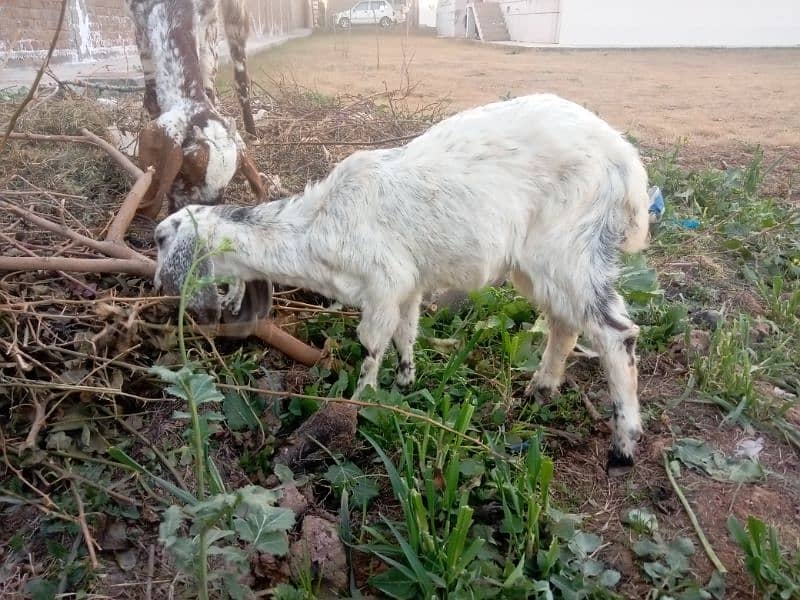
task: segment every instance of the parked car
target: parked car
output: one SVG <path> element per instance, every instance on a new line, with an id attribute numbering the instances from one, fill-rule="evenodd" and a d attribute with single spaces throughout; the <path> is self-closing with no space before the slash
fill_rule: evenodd
<path id="1" fill-rule="evenodd" d="M 387 28 L 398 22 L 398 17 L 392 5 L 386 0 L 363 0 L 355 4 L 351 9 L 336 13 L 334 21 L 337 27 L 348 28 L 354 25 L 379 25 L 383 28 Z"/>

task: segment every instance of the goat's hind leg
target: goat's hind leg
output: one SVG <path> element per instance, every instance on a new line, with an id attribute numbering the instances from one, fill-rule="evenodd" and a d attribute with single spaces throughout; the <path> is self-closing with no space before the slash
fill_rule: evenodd
<path id="1" fill-rule="evenodd" d="M 638 372 L 636 362 L 635 347 L 639 329 L 628 316 L 622 298 L 613 290 L 604 298 L 598 298 L 596 307 L 585 330 L 599 353 L 607 375 L 612 408 L 612 442 L 608 457 L 607 468 L 608 475 L 621 475 L 632 469 L 634 451 L 643 433 L 637 392 L 638 382 Z"/>

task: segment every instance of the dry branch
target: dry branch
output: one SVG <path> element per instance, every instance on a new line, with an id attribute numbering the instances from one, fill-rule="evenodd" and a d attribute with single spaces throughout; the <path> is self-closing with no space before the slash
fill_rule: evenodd
<path id="1" fill-rule="evenodd" d="M 297 362 L 306 366 L 314 366 L 322 357 L 322 351 L 300 341 L 281 329 L 272 320 L 260 320 L 256 324 L 252 334 L 271 346 L 279 350 Z M 217 329 L 217 335 L 224 335 L 237 329 L 236 323 L 231 325 L 220 325 Z"/>
<path id="2" fill-rule="evenodd" d="M 94 144 L 106 151 L 118 164 L 121 167 L 132 176 L 137 179 L 142 176 L 143 171 L 121 152 L 105 140 L 84 128 L 81 131 L 82 135 L 89 139 Z"/>
<path id="3" fill-rule="evenodd" d="M 52 271 L 66 271 L 76 273 L 122 273 L 151 278 L 155 275 L 155 263 L 148 259 L 96 258 L 46 257 L 12 257 L 0 256 L 0 271 L 33 271 L 37 270 Z"/>
<path id="4" fill-rule="evenodd" d="M 136 182 L 127 195 L 122 204 L 119 211 L 109 227 L 106 236 L 105 241 L 111 243 L 120 244 L 124 244 L 124 236 L 136 214 L 145 193 L 149 187 L 154 176 L 154 168 L 150 166 L 146 172 L 141 172 Z"/>
<path id="5" fill-rule="evenodd" d="M 145 262 L 149 260 L 134 250 L 124 245 L 103 241 L 98 241 L 78 233 L 71 229 L 34 214 L 5 200 L 0 199 L 0 203 L 4 205 L 7 210 L 42 228 L 77 242 L 111 257 L 123 259 L 137 259 Z M 63 270 L 72 270 L 66 266 Z"/>
<path id="6" fill-rule="evenodd" d="M 9 137 L 13 140 L 50 142 L 69 142 L 94 144 L 94 142 L 82 136 L 71 135 L 45 134 L 25 132 L 12 132 Z"/>

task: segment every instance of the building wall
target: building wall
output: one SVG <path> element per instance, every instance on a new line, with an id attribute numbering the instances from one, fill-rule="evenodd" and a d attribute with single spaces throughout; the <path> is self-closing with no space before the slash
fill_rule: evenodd
<path id="1" fill-rule="evenodd" d="M 436 21 L 437 35 L 444 37 L 464 37 L 465 33 L 464 20 L 466 13 L 467 0 L 439 0 L 437 6 Z"/>
<path id="2" fill-rule="evenodd" d="M 539 43 L 556 43 L 558 39 L 559 9 L 559 0 L 498 0 L 501 5 L 511 40 L 524 42 Z"/>
<path id="3" fill-rule="evenodd" d="M 432 28 L 436 27 L 437 9 L 437 4 L 436 0 L 418 0 L 419 20 L 419 26 L 428 28 Z"/>
<path id="4" fill-rule="evenodd" d="M 127 14 L 123 0 L 70 0 L 54 55 L 53 61 L 87 61 L 111 55 L 121 55 L 127 53 L 138 56 L 133 35 L 133 26 Z M 62 0 L 0 0 L 0 64 L 37 62 L 43 59 L 54 35 Z M 282 35 L 311 25 L 309 0 L 247 0 L 251 13 L 254 37 Z"/>
<path id="5" fill-rule="evenodd" d="M 651 0 L 561 0 L 561 9 L 559 42 L 564 45 L 587 46 L 741 46 L 800 46 L 800 0 Z"/>
<path id="6" fill-rule="evenodd" d="M 125 12 L 123 0 L 70 0 L 54 55 L 54 60 L 77 60 L 93 58 L 111 54 L 121 54 L 127 51 L 136 54 L 132 25 Z M 19 62 L 38 61 L 44 57 L 55 33 L 62 0 L 4 0 L 0 5 L 0 61 Z"/>

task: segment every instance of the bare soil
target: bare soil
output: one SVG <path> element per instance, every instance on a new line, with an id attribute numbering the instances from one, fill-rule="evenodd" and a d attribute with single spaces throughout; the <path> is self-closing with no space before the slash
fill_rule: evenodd
<path id="1" fill-rule="evenodd" d="M 266 75 L 284 74 L 303 85 L 323 93 L 371 93 L 401 87 L 409 81 L 420 104 L 449 97 L 454 111 L 498 100 L 501 96 L 553 91 L 590 108 L 620 130 L 627 131 L 648 145 L 668 146 L 684 137 L 691 146 L 704 147 L 761 144 L 770 149 L 787 149 L 800 146 L 800 114 L 797 103 L 800 92 L 800 49 L 760 49 L 728 50 L 696 49 L 600 50 L 569 50 L 521 48 L 459 40 L 366 31 L 358 31 L 314 36 L 296 40 L 251 59 L 253 79 L 263 82 Z"/>

